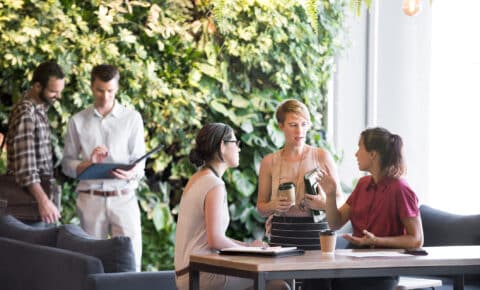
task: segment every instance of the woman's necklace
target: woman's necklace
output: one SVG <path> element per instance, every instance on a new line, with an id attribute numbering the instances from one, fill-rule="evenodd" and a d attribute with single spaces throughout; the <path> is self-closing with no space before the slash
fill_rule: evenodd
<path id="1" fill-rule="evenodd" d="M 217 172 L 210 164 L 207 164 L 204 166 L 211 170 L 214 174 L 216 176 L 219 178 L 220 178 L 219 174 Z"/>
<path id="2" fill-rule="evenodd" d="M 300 172 L 304 157 L 305 152 L 306 150 L 305 149 L 306 145 L 304 145 L 303 149 L 302 147 L 302 152 L 300 157 L 300 161 L 297 167 L 295 179 L 293 180 L 295 185 L 296 191 L 298 191 L 300 183 Z M 283 153 L 285 152 L 285 148 L 284 148 L 281 153 L 280 160 L 280 178 L 281 178 L 283 162 Z M 299 207 L 302 211 L 305 210 L 305 207 L 303 199 L 302 201 L 299 205 Z"/>

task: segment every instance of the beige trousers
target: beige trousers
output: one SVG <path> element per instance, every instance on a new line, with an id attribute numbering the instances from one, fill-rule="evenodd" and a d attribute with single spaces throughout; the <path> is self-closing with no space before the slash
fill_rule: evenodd
<path id="1" fill-rule="evenodd" d="M 141 223 L 140 216 L 140 211 L 137 198 L 133 190 L 128 194 L 106 197 L 83 193 L 78 193 L 77 200 L 77 210 L 82 228 L 90 235 L 94 237 L 104 239 L 117 236 L 126 236 L 131 239 L 135 257 L 136 270 L 141 271 L 142 241 Z"/>

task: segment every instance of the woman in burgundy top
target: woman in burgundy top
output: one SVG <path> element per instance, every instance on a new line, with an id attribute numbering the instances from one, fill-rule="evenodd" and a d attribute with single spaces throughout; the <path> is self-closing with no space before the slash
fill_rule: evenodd
<path id="1" fill-rule="evenodd" d="M 345 203 L 338 209 L 335 196 L 336 188 L 336 181 L 330 177 L 329 172 L 323 172 L 323 176 L 319 177 L 319 183 L 327 195 L 326 209 L 329 226 L 333 229 L 339 229 L 350 220 L 353 228 L 353 233 L 342 236 L 349 241 L 352 247 L 411 248 L 421 247 L 423 243 L 423 232 L 418 205 L 418 198 L 406 182 L 401 177 L 406 170 L 402 153 L 403 147 L 403 141 L 399 135 L 393 134 L 383 128 L 372 128 L 364 130 L 361 134 L 356 155 L 359 169 L 371 174 L 361 178 L 354 190 Z M 329 282 L 330 289 L 394 289 L 398 281 L 398 277 L 366 277 L 368 278 L 336 279 Z"/>

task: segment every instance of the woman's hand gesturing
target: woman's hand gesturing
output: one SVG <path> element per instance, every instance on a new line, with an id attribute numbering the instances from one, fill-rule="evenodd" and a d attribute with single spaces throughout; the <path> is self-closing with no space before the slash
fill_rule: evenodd
<path id="1" fill-rule="evenodd" d="M 337 185 L 335 180 L 331 175 L 327 167 L 326 171 L 324 170 L 320 170 L 321 174 L 318 175 L 317 180 L 318 183 L 321 188 L 325 193 L 328 196 L 335 196 L 336 194 L 337 189 Z"/>

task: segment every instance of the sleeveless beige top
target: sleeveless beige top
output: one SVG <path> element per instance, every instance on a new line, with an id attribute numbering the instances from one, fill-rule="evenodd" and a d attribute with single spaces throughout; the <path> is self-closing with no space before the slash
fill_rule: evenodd
<path id="1" fill-rule="evenodd" d="M 225 184 L 221 178 L 211 175 L 204 175 L 198 179 L 190 186 L 189 190 L 183 193 L 180 203 L 176 230 L 174 264 L 176 272 L 182 269 L 189 265 L 189 258 L 191 254 L 205 254 L 214 252 L 208 245 L 206 233 L 205 214 L 205 201 L 207 193 L 216 186 Z M 221 222 L 223 230 L 226 231 L 230 221 L 227 200 L 225 195 L 222 208 Z M 180 289 L 188 289 L 188 273 L 177 280 L 177 287 Z"/>
<path id="2" fill-rule="evenodd" d="M 296 196 L 296 201 L 295 206 L 293 206 L 286 212 L 281 215 L 286 216 L 312 216 L 311 211 L 307 209 L 302 209 L 300 206 L 304 198 L 305 190 L 304 175 L 308 172 L 316 168 L 325 169 L 325 165 L 320 163 L 318 159 L 318 151 L 319 149 L 305 144 L 303 155 L 301 162 L 290 162 L 282 158 L 282 150 L 273 153 L 272 172 L 272 188 L 271 199 L 275 199 L 278 193 L 278 188 L 281 183 L 292 182 L 295 184 Z"/>

